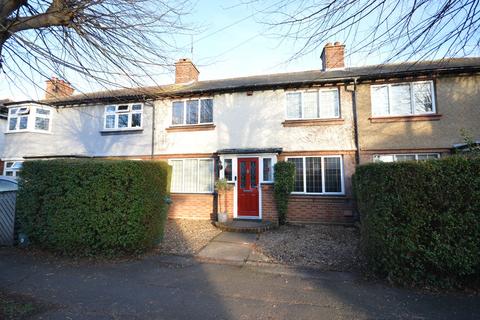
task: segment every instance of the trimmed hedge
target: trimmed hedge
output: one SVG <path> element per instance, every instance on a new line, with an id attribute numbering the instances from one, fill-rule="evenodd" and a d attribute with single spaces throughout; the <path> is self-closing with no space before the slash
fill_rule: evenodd
<path id="1" fill-rule="evenodd" d="M 480 277 L 480 158 L 470 159 L 462 157 L 450 157 L 445 159 L 420 162 L 378 163 L 359 166 L 353 178 L 354 191 L 361 216 L 362 244 L 369 266 L 376 272 L 394 282 L 410 285 L 433 285 L 443 287 L 463 286 L 470 281 L 478 281 Z"/>
<path id="2" fill-rule="evenodd" d="M 288 205 L 290 193 L 293 191 L 295 182 L 295 166 L 292 162 L 280 161 L 275 164 L 274 169 L 274 196 L 278 213 L 279 219 L 279 223 L 282 225 L 286 223 L 286 216 L 288 209 Z"/>
<path id="3" fill-rule="evenodd" d="M 83 160 L 63 160 L 31 161 L 25 162 L 22 169 L 17 200 L 17 217 L 21 232 L 25 233 L 33 245 L 66 255 L 91 255 L 98 254 L 108 256 L 139 253 L 151 247 L 162 238 L 168 207 L 165 200 L 169 193 L 171 170 L 170 166 L 164 162 L 142 161 L 81 159 Z"/>

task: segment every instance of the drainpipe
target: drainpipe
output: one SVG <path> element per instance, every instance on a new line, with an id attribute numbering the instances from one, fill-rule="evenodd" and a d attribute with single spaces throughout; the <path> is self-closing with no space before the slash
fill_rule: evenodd
<path id="1" fill-rule="evenodd" d="M 152 114 L 152 127 L 151 146 L 151 160 L 155 159 L 154 158 L 155 144 L 155 133 L 156 129 L 155 125 L 156 119 L 156 112 L 155 103 L 153 100 L 152 105 L 152 109 L 153 107 Z"/>
<path id="2" fill-rule="evenodd" d="M 357 165 L 360 163 L 359 139 L 358 134 L 358 126 L 357 105 L 357 82 L 358 78 L 353 78 L 354 87 L 353 90 L 353 95 L 352 108 L 353 112 L 354 132 L 354 142 L 356 150 L 355 155 L 355 161 Z"/>

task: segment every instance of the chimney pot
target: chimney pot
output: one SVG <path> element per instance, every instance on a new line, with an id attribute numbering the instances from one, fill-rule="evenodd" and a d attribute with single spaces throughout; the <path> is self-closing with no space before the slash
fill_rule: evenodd
<path id="1" fill-rule="evenodd" d="M 344 45 L 337 41 L 332 46 L 332 43 L 327 43 L 324 48 L 321 55 L 322 65 L 322 70 L 325 71 L 331 69 L 343 69 L 345 66 L 344 61 L 344 57 L 345 45 Z"/>
<path id="2" fill-rule="evenodd" d="M 184 58 L 180 58 L 175 64 L 175 82 L 176 84 L 192 82 L 193 81 L 198 81 L 199 71 L 190 59 Z"/>
<path id="3" fill-rule="evenodd" d="M 63 80 L 56 77 L 50 77 L 52 78 L 46 81 L 45 99 L 53 99 L 71 96 L 74 92 L 74 89 L 69 82 Z"/>

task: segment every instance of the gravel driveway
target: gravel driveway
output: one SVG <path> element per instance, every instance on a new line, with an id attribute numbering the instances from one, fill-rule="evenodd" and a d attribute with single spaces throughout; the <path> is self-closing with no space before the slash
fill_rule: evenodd
<path id="1" fill-rule="evenodd" d="M 210 220 L 201 220 L 179 219 L 171 220 L 169 219 L 166 224 L 164 239 L 157 250 L 162 253 L 166 254 L 187 255 L 195 254 L 201 249 L 213 238 L 222 232 L 212 225 Z"/>
<path id="2" fill-rule="evenodd" d="M 357 270 L 362 261 L 359 250 L 359 244 L 360 234 L 357 228 L 352 227 L 321 225 L 306 225 L 302 226 L 292 225 L 287 225 L 275 230 L 268 231 L 260 235 L 255 248 L 258 254 L 263 255 L 267 261 L 272 262 L 292 265 L 305 266 L 313 266 L 323 270 L 336 271 L 346 271 Z"/>

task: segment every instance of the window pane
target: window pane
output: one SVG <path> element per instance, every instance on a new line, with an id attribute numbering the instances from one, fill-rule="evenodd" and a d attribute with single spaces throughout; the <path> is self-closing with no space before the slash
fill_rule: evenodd
<path id="1" fill-rule="evenodd" d="M 232 159 L 225 159 L 224 162 L 224 167 L 225 165 L 224 172 L 224 176 L 226 180 L 231 181 L 233 180 L 232 172 Z"/>
<path id="2" fill-rule="evenodd" d="M 324 158 L 325 172 L 325 192 L 342 192 L 341 179 L 341 159 L 336 157 L 334 158 L 327 157 L 329 158 Z"/>
<path id="3" fill-rule="evenodd" d="M 415 154 L 410 154 L 412 155 L 395 155 L 395 161 L 414 161 L 415 159 Z"/>
<path id="4" fill-rule="evenodd" d="M 129 111 L 129 106 L 127 105 L 119 105 L 117 109 L 117 111 L 122 112 Z"/>
<path id="5" fill-rule="evenodd" d="M 394 162 L 394 156 L 392 155 L 375 155 L 374 158 L 374 162 Z"/>
<path id="6" fill-rule="evenodd" d="M 335 118 L 339 117 L 339 105 L 338 90 L 320 90 L 320 118 Z"/>
<path id="7" fill-rule="evenodd" d="M 301 94 L 299 93 L 289 93 L 285 96 L 287 96 L 287 118 L 292 119 L 297 119 L 302 117 L 301 110 Z"/>
<path id="8" fill-rule="evenodd" d="M 439 154 L 419 154 L 417 157 L 418 160 L 421 161 L 434 159 L 438 159 L 439 158 Z"/>
<path id="9" fill-rule="evenodd" d="M 37 114 L 48 115 L 50 114 L 50 110 L 38 108 L 37 107 L 36 112 Z"/>
<path id="10" fill-rule="evenodd" d="M 255 161 L 251 161 L 250 164 L 250 180 L 251 188 L 256 188 L 257 186 L 257 162 Z"/>
<path id="11" fill-rule="evenodd" d="M 5 172 L 6 176 L 13 176 L 13 172 L 11 171 L 7 171 Z"/>
<path id="12" fill-rule="evenodd" d="M 272 163 L 272 159 L 270 158 L 266 158 L 264 159 L 263 160 L 263 180 L 266 181 L 273 181 L 273 176 Z"/>
<path id="13" fill-rule="evenodd" d="M 173 102 L 172 111 L 172 124 L 183 124 L 184 118 L 184 104 L 181 100 L 180 102 Z"/>
<path id="14" fill-rule="evenodd" d="M 291 158 L 286 161 L 294 163 L 296 169 L 295 172 L 295 182 L 294 191 L 297 192 L 304 192 L 303 179 L 303 159 L 301 158 Z"/>
<path id="15" fill-rule="evenodd" d="M 198 191 L 201 192 L 213 192 L 213 179 L 214 175 L 213 168 L 213 160 L 209 159 L 204 159 L 206 160 L 199 160 L 199 184 Z"/>
<path id="16" fill-rule="evenodd" d="M 106 112 L 114 112 L 116 111 L 116 107 L 114 106 L 107 106 L 106 108 Z"/>
<path id="17" fill-rule="evenodd" d="M 19 129 L 25 129 L 27 128 L 28 118 L 29 117 L 20 117 L 20 120 Z"/>
<path id="18" fill-rule="evenodd" d="M 120 114 L 118 117 L 118 126 L 119 128 L 123 128 L 128 127 L 128 114 Z"/>
<path id="19" fill-rule="evenodd" d="M 318 110 L 318 92 L 314 91 L 316 92 L 305 92 L 303 96 L 303 111 L 304 113 L 303 118 L 317 118 L 319 117 Z"/>
<path id="20" fill-rule="evenodd" d="M 306 169 L 306 180 L 307 188 L 306 192 L 317 193 L 322 193 L 322 178 L 321 157 L 315 157 L 313 158 L 309 157 L 305 159 Z"/>
<path id="21" fill-rule="evenodd" d="M 140 104 L 136 104 L 132 105 L 132 110 L 139 111 L 137 110 L 142 110 L 142 105 Z"/>
<path id="22" fill-rule="evenodd" d="M 9 130 L 15 130 L 16 128 L 17 123 L 17 119 L 15 116 L 14 118 L 10 118 L 9 126 Z"/>
<path id="23" fill-rule="evenodd" d="M 211 99 L 203 99 L 205 100 L 201 100 L 201 107 L 200 122 L 203 123 L 209 123 L 213 122 L 213 100 Z"/>
<path id="24" fill-rule="evenodd" d="M 372 85 L 371 90 L 372 115 L 375 116 L 388 115 L 389 113 L 388 91 L 388 87 L 386 86 L 373 86 Z"/>
<path id="25" fill-rule="evenodd" d="M 181 160 L 174 160 L 170 163 L 172 166 L 172 180 L 171 191 L 174 192 L 182 192 L 183 186 L 183 161 Z"/>
<path id="26" fill-rule="evenodd" d="M 10 114 L 12 114 L 12 115 L 17 113 L 17 108 L 13 108 L 9 110 Z"/>
<path id="27" fill-rule="evenodd" d="M 414 90 L 415 104 L 415 113 L 424 113 L 433 112 L 432 97 L 431 83 L 414 83 L 413 86 Z"/>
<path id="28" fill-rule="evenodd" d="M 391 103 L 391 110 L 390 115 L 408 115 L 412 113 L 411 106 L 410 84 L 400 84 L 398 85 L 391 85 L 390 89 Z"/>
<path id="29" fill-rule="evenodd" d="M 107 128 L 114 128 L 115 126 L 115 115 L 106 115 L 106 119 L 105 126 Z"/>
<path id="30" fill-rule="evenodd" d="M 140 113 L 133 113 L 131 117 L 132 117 L 132 122 L 131 127 L 141 127 L 141 118 L 142 114 Z"/>
<path id="31" fill-rule="evenodd" d="M 187 159 L 185 160 L 184 161 L 184 186 L 183 191 L 186 192 L 197 192 L 198 172 L 198 160 L 194 159 Z"/>
<path id="32" fill-rule="evenodd" d="M 240 188 L 245 189 L 246 187 L 246 163 L 245 161 L 241 161 L 240 164 Z"/>
<path id="33" fill-rule="evenodd" d="M 16 161 L 16 163 L 15 161 L 11 167 L 13 169 L 21 169 L 23 166 L 23 162 L 19 161 Z"/>
<path id="34" fill-rule="evenodd" d="M 191 100 L 186 102 L 187 110 L 187 114 L 186 123 L 189 124 L 197 124 L 198 122 L 198 100 Z"/>
<path id="35" fill-rule="evenodd" d="M 47 118 L 36 117 L 35 120 L 35 129 L 41 130 L 45 130 L 48 131 L 49 129 L 49 119 Z"/>

